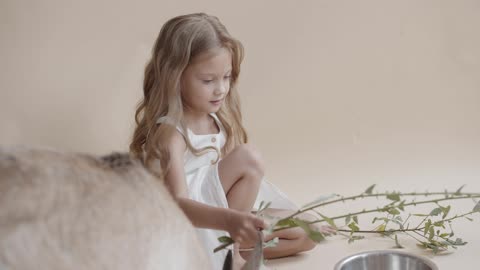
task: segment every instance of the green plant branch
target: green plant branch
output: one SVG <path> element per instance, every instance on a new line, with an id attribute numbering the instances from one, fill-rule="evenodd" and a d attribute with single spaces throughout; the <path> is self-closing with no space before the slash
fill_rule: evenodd
<path id="1" fill-rule="evenodd" d="M 400 196 L 437 196 L 441 195 L 446 196 L 445 200 L 455 198 L 454 196 L 460 196 L 464 195 L 467 198 L 480 198 L 480 193 L 461 193 L 457 191 L 455 192 L 450 192 L 447 191 L 443 192 L 427 192 L 419 193 L 415 192 L 403 193 L 399 193 L 391 192 L 393 193 L 384 192 L 386 193 L 367 194 L 363 193 L 358 195 L 346 197 L 325 202 L 313 205 L 306 208 L 303 208 L 288 216 L 283 219 L 288 219 L 293 217 L 304 212 L 320 207 L 339 202 L 344 202 L 350 200 L 355 200 L 360 198 L 377 197 L 386 197 L 393 194 L 397 194 Z M 451 198 L 447 197 L 452 196 Z"/>
<path id="2" fill-rule="evenodd" d="M 356 230 L 340 229 L 336 230 L 340 232 L 355 233 L 375 233 L 382 234 L 387 233 L 406 232 L 420 231 L 423 229 L 419 228 L 421 229 L 404 229 L 386 230 Z"/>
<path id="3" fill-rule="evenodd" d="M 430 200 L 414 202 L 403 204 L 404 207 L 414 205 L 414 206 L 422 204 L 433 203 L 437 203 L 441 201 L 452 200 L 472 198 L 479 198 L 480 194 L 476 195 L 469 194 L 465 195 L 463 193 L 455 197 L 442 198 Z M 338 216 L 329 218 L 333 220 L 349 217 L 347 216 L 354 216 L 368 213 L 377 212 L 383 212 L 387 211 L 392 208 L 394 208 L 397 206 L 392 205 L 390 206 L 386 206 L 381 208 L 377 208 L 368 210 L 364 210 L 356 212 Z M 302 211 L 298 211 L 294 214 L 280 220 L 279 222 L 286 220 L 304 212 L 303 209 Z M 326 221 L 326 219 L 320 219 L 316 220 L 307 222 L 310 224 L 312 224 Z M 289 228 L 291 227 L 281 227 L 279 228 L 273 230 L 278 231 Z M 306 209 L 311 210 L 310 207 Z M 399 195 L 402 196 L 402 194 Z"/>
<path id="4" fill-rule="evenodd" d="M 319 241 L 323 239 L 323 235 L 312 229 L 307 225 L 322 222 L 326 222 L 335 227 L 333 220 L 346 218 L 346 223 L 349 223 L 352 217 L 353 221 L 347 226 L 351 229 L 338 229 L 339 234 L 349 233 L 349 243 L 364 238 L 363 236 L 356 236 L 355 233 L 378 233 L 388 237 L 395 241 L 397 247 L 403 247 L 398 243 L 397 233 L 404 233 L 418 242 L 421 246 L 431 249 L 436 253 L 440 250 L 446 249 L 450 246 L 454 248 L 457 246 L 467 244 L 458 237 L 454 242 L 450 237 L 454 236 L 451 221 L 463 217 L 472 220 L 466 216 L 480 211 L 480 203 L 477 203 L 474 198 L 480 198 L 480 193 L 465 193 L 461 192 L 462 187 L 455 192 L 427 192 L 419 193 L 415 192 L 405 193 L 396 192 L 388 193 L 390 192 L 371 194 L 375 185 L 372 185 L 364 192 L 358 195 L 322 202 L 328 199 L 324 196 L 309 204 L 290 215 L 277 221 L 270 232 L 274 232 L 290 228 L 301 227 L 305 230 L 314 241 Z M 392 202 L 382 207 L 350 213 L 329 218 L 321 214 L 314 209 L 326 205 L 369 197 L 385 197 Z M 410 223 L 404 228 L 412 214 L 409 214 L 405 221 L 402 221 L 399 210 L 404 211 L 404 207 L 425 204 L 434 203 L 439 206 L 433 210 L 414 228 L 408 228 Z M 467 199 L 472 198 L 476 205 L 472 211 L 464 214 L 446 218 L 450 210 L 450 206 L 442 207 L 439 202 L 451 200 Z M 372 220 L 382 220 L 385 221 L 373 230 L 359 230 L 357 216 L 363 214 L 372 213 L 375 212 L 389 212 L 385 217 Z M 294 217 L 308 211 L 314 211 L 322 218 L 311 221 L 304 220 Z M 400 197 L 407 196 L 441 196 L 445 197 L 419 201 L 415 201 L 416 198 L 407 203 Z M 223 237 L 221 245 L 214 250 L 215 252 L 225 248 L 233 244 L 233 240 L 228 237 Z M 393 229 L 385 230 L 390 221 L 401 227 L 398 229 Z M 446 229 L 444 224 L 446 221 L 450 228 L 450 233 L 445 233 L 441 228 Z M 444 213 L 440 220 L 432 221 L 429 217 L 437 216 Z M 424 242 L 413 235 L 417 235 L 426 240 Z M 269 204 L 266 204 L 264 208 L 259 211 L 260 212 L 268 208 Z M 331 198 L 333 195 L 327 197 Z"/>
<path id="5" fill-rule="evenodd" d="M 422 231 L 426 228 L 424 227 L 426 226 L 420 227 L 424 221 L 422 221 L 416 228 L 410 229 L 404 229 L 384 230 L 358 230 L 338 229 L 337 231 L 341 232 L 356 233 L 381 233 L 379 234 L 387 233 L 408 232 L 415 232 Z M 470 211 L 470 212 L 460 215 L 456 215 L 453 217 L 447 219 L 443 219 L 436 221 L 439 222 L 446 222 L 461 218 L 472 214 L 477 212 L 473 211 Z M 427 218 L 429 217 L 428 215 Z"/>
<path id="6" fill-rule="evenodd" d="M 426 222 L 424 218 L 417 227 L 413 229 L 406 229 L 374 230 L 354 230 L 340 229 L 337 231 L 350 233 L 349 243 L 362 238 L 353 236 L 353 234 L 360 233 L 379 233 L 395 241 L 396 247 L 403 248 L 398 241 L 397 234 L 402 233 L 407 235 L 419 243 L 420 246 L 430 249 L 435 253 L 441 250 L 444 251 L 450 246 L 454 248 L 459 245 L 463 245 L 467 244 L 458 237 L 455 241 L 449 238 L 454 235 L 450 222 L 456 219 L 459 219 L 478 212 L 475 208 L 474 210 L 466 213 L 448 218 L 447 219 L 445 214 L 442 219 L 432 222 L 429 218 L 429 223 L 422 227 L 419 227 Z M 451 231 L 446 233 L 441 233 L 440 227 L 446 229 L 444 225 L 447 221 Z M 412 233 L 424 239 L 423 241 L 412 235 Z M 426 217 L 432 217 L 430 214 Z M 385 228 L 387 221 L 383 226 Z M 435 228 L 437 228 L 436 234 L 435 232 Z M 391 236 L 395 234 L 395 238 Z"/>

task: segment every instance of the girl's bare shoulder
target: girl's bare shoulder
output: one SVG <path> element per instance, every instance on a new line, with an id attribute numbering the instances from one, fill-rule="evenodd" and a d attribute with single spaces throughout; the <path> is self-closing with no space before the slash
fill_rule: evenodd
<path id="1" fill-rule="evenodd" d="M 167 139 L 167 144 L 170 152 L 178 153 L 182 153 L 186 150 L 187 146 L 185 141 L 184 136 L 180 131 L 176 130 L 175 131 L 171 137 Z"/>

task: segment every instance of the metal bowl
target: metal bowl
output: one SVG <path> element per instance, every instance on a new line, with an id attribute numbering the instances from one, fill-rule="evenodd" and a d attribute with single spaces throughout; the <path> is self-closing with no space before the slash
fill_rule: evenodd
<path id="1" fill-rule="evenodd" d="M 335 265 L 334 270 L 438 270 L 438 267 L 431 261 L 425 258 L 418 256 L 409 253 L 391 250 L 378 250 L 376 251 L 371 251 L 354 254 L 343 259 Z"/>

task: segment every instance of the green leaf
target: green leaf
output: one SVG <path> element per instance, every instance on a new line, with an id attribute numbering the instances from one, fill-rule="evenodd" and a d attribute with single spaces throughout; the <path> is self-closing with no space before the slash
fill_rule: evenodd
<path id="1" fill-rule="evenodd" d="M 374 184 L 372 185 L 365 190 L 364 193 L 365 194 L 371 195 L 373 190 L 376 185 L 377 184 Z"/>
<path id="2" fill-rule="evenodd" d="M 358 217 L 357 216 L 353 216 L 353 218 L 352 218 L 354 222 L 358 224 Z"/>
<path id="3" fill-rule="evenodd" d="M 380 218 L 380 220 L 385 221 L 383 222 L 387 223 L 392 220 L 388 218 Z"/>
<path id="4" fill-rule="evenodd" d="M 450 239 L 446 239 L 446 243 L 447 241 L 451 246 L 452 244 L 452 247 L 465 245 L 469 242 L 462 242 L 464 241 L 460 238 L 456 238 L 456 240 L 454 241 Z"/>
<path id="5" fill-rule="evenodd" d="M 399 248 L 403 248 L 403 246 L 401 246 L 398 240 L 398 238 L 396 234 L 395 235 L 395 242 L 396 246 L 394 247 Z"/>
<path id="6" fill-rule="evenodd" d="M 426 235 L 426 234 L 429 230 L 430 227 L 432 223 L 430 219 L 428 219 L 428 220 L 425 224 L 424 231 L 424 235 Z"/>
<path id="7" fill-rule="evenodd" d="M 317 231 L 313 230 L 311 230 L 308 236 L 309 236 L 310 239 L 317 243 L 318 243 L 324 240 L 325 238 L 323 234 Z"/>
<path id="8" fill-rule="evenodd" d="M 310 226 L 304 221 L 299 219 L 295 219 L 297 218 L 293 219 L 292 219 L 294 223 L 300 227 L 308 234 L 311 230 Z"/>
<path id="9" fill-rule="evenodd" d="M 392 193 L 387 194 L 387 199 L 394 201 L 400 201 L 400 197 L 399 193 L 394 192 Z"/>
<path id="10" fill-rule="evenodd" d="M 413 216 L 425 217 L 430 215 L 427 214 L 413 214 Z"/>
<path id="11" fill-rule="evenodd" d="M 454 194 L 455 195 L 460 195 L 461 191 L 464 187 L 466 185 L 462 185 Z"/>
<path id="12" fill-rule="evenodd" d="M 348 242 L 349 244 L 354 242 L 356 240 L 364 239 L 364 236 L 352 235 L 351 237 L 350 235 Z"/>
<path id="13" fill-rule="evenodd" d="M 438 222 L 434 222 L 433 225 L 433 226 L 438 227 L 444 227 L 444 221 L 436 221 Z"/>
<path id="14" fill-rule="evenodd" d="M 258 212 L 261 211 L 262 208 L 264 204 L 264 203 L 263 199 L 260 203 L 259 207 L 258 208 Z"/>
<path id="15" fill-rule="evenodd" d="M 428 243 L 423 241 L 419 241 L 419 243 L 417 243 L 417 247 L 418 246 L 422 248 L 427 248 Z"/>
<path id="16" fill-rule="evenodd" d="M 324 240 L 324 238 L 323 234 L 310 228 L 309 224 L 302 220 L 298 219 L 293 219 L 294 222 L 306 232 L 310 239 L 311 239 L 315 242 L 318 243 L 323 240 Z"/>
<path id="17" fill-rule="evenodd" d="M 336 229 L 337 229 L 337 227 L 333 220 L 330 218 L 324 215 L 317 211 L 314 211 L 319 215 L 331 226 Z"/>
<path id="18" fill-rule="evenodd" d="M 455 242 L 453 243 L 456 245 L 463 245 L 467 244 L 467 242 L 463 242 L 461 238 L 456 238 Z"/>
<path id="19" fill-rule="evenodd" d="M 349 214 L 345 219 L 345 224 L 346 224 L 350 223 L 351 217 Z"/>
<path id="20" fill-rule="evenodd" d="M 256 213 L 255 214 L 256 216 L 260 216 L 262 213 L 263 212 L 271 205 L 271 202 L 269 202 L 265 204 L 265 201 L 261 201 L 261 202 Z"/>
<path id="21" fill-rule="evenodd" d="M 404 211 L 404 206 L 405 200 L 401 201 L 401 203 L 396 207 L 402 211 Z"/>
<path id="22" fill-rule="evenodd" d="M 297 225 L 294 220 L 294 218 L 291 218 L 287 219 L 283 219 L 279 221 L 276 225 L 280 227 L 288 227 L 288 228 L 292 227 L 296 227 Z"/>
<path id="23" fill-rule="evenodd" d="M 436 216 L 440 214 L 441 212 L 442 214 L 442 209 L 440 208 L 436 208 L 434 209 L 430 212 L 430 216 Z"/>
<path id="24" fill-rule="evenodd" d="M 233 239 L 227 236 L 222 236 L 218 238 L 218 241 L 222 243 L 233 243 Z"/>
<path id="25" fill-rule="evenodd" d="M 395 208 L 389 208 L 387 211 L 389 214 L 396 215 L 400 214 L 400 211 Z"/>
<path id="26" fill-rule="evenodd" d="M 434 228 L 435 227 L 431 226 L 429 228 L 429 233 L 428 240 L 431 241 L 435 235 Z"/>
<path id="27" fill-rule="evenodd" d="M 348 226 L 352 231 L 353 232 L 359 231 L 359 227 L 353 222 L 351 222 Z"/>
<path id="28" fill-rule="evenodd" d="M 262 211 L 266 210 L 271 204 L 273 202 L 268 201 L 270 202 L 266 203 L 262 209 Z"/>
<path id="29" fill-rule="evenodd" d="M 448 214 L 451 208 L 450 204 L 449 206 L 445 207 L 442 207 L 442 210 L 444 214 L 443 213 L 442 219 L 446 219 L 445 218 Z"/>
<path id="30" fill-rule="evenodd" d="M 480 200 L 479 203 L 478 201 L 472 211 L 475 212 L 480 212 Z"/>

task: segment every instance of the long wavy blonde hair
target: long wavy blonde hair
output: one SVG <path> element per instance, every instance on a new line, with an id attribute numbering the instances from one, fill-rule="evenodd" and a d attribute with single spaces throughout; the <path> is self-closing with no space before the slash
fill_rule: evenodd
<path id="1" fill-rule="evenodd" d="M 232 67 L 230 89 L 220 110 L 216 113 L 226 132 L 226 142 L 223 149 L 217 149 L 211 146 L 200 149 L 195 149 L 187 136 L 183 136 L 187 146 L 195 155 L 200 155 L 213 148 L 218 154 L 217 162 L 221 155 L 225 155 L 236 146 L 247 142 L 247 135 L 242 123 L 242 119 L 239 96 L 236 87 L 240 71 L 240 66 L 243 59 L 243 47 L 241 43 L 230 35 L 225 27 L 217 17 L 208 15 L 204 13 L 194 13 L 175 17 L 166 22 L 161 29 L 152 51 L 152 56 L 145 68 L 143 87 L 144 96 L 138 105 L 135 115 L 136 126 L 130 146 L 130 152 L 144 163 L 155 175 L 164 176 L 169 167 L 168 142 L 175 131 L 175 125 L 187 130 L 183 118 L 183 106 L 181 94 L 181 77 L 184 71 L 196 56 L 217 48 L 225 48 L 229 50 L 232 57 Z M 165 115 L 169 120 L 169 124 L 157 124 L 157 119 Z"/>

